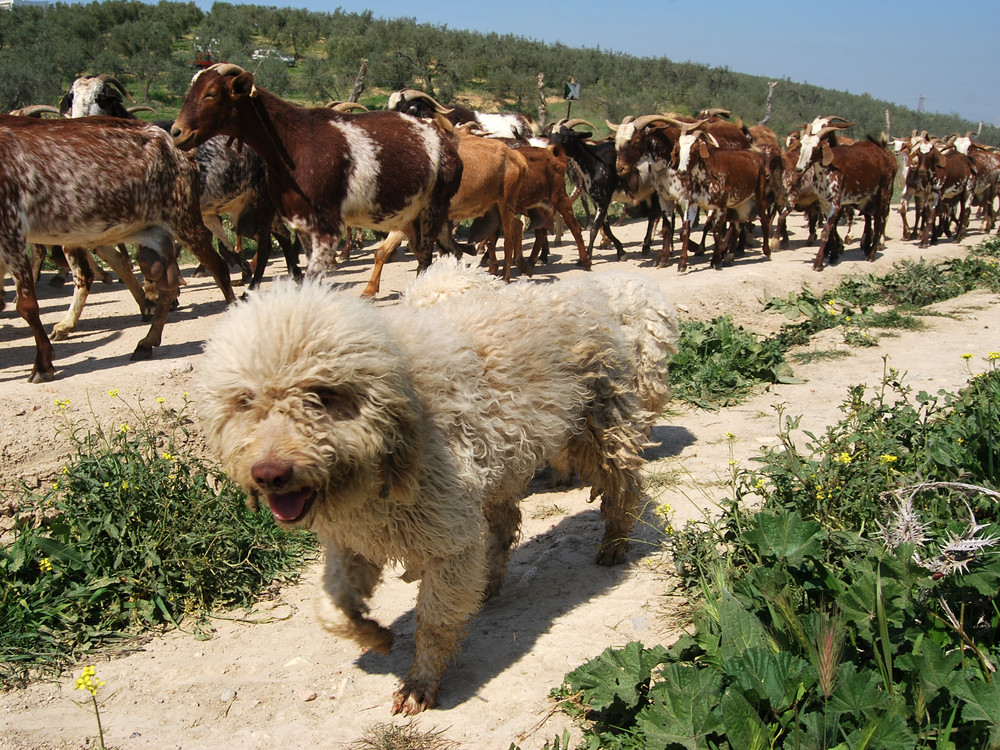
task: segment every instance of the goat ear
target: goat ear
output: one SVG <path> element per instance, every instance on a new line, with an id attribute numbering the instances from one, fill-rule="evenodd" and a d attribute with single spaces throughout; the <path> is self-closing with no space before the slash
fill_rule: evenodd
<path id="1" fill-rule="evenodd" d="M 707 144 L 703 142 L 699 142 L 699 155 L 703 160 L 707 160 L 709 157 L 709 152 Z"/>
<path id="2" fill-rule="evenodd" d="M 257 95 L 253 74 L 244 70 L 232 79 L 231 90 L 235 96 L 248 96 L 254 99 Z"/>
<path id="3" fill-rule="evenodd" d="M 833 150 L 828 142 L 824 142 L 822 146 L 822 151 L 821 162 L 824 167 L 829 167 L 833 161 Z"/>

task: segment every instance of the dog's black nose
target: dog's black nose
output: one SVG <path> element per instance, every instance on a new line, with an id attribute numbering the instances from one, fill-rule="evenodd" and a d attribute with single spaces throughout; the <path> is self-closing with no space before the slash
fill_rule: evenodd
<path id="1" fill-rule="evenodd" d="M 294 471 L 292 463 L 284 460 L 262 460 L 255 463 L 252 468 L 251 473 L 254 480 L 260 487 L 272 490 L 279 490 L 287 486 L 292 480 Z"/>

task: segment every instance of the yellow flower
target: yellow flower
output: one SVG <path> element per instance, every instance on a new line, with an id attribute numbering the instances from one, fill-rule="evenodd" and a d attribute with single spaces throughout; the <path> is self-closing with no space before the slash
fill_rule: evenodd
<path id="1" fill-rule="evenodd" d="M 840 463 L 846 465 L 851 463 L 852 459 L 851 455 L 846 452 L 839 452 L 834 458 L 835 463 Z"/>
<path id="2" fill-rule="evenodd" d="M 51 560 L 47 557 L 42 557 L 39 562 L 39 566 L 40 570 L 44 573 L 51 572 L 52 568 Z"/>
<path id="3" fill-rule="evenodd" d="M 127 433 L 129 429 L 130 429 L 128 424 L 124 423 L 123 423 L 119 425 L 119 430 L 122 434 Z"/>
<path id="4" fill-rule="evenodd" d="M 851 318 L 851 316 L 849 315 L 845 315 L 844 320 L 846 322 L 850 322 Z"/>
<path id="5" fill-rule="evenodd" d="M 664 517 L 668 517 L 672 514 L 673 510 L 672 506 L 668 503 L 664 503 L 656 507 L 656 513 Z"/>
<path id="6" fill-rule="evenodd" d="M 105 482 L 103 486 L 106 488 L 110 487 L 110 482 Z"/>
<path id="7" fill-rule="evenodd" d="M 80 677 L 74 682 L 74 689 L 86 689 L 92 696 L 96 695 L 97 689 L 107 683 L 104 681 L 98 681 L 94 679 L 96 675 L 96 669 L 93 665 L 84 668 Z"/>
<path id="8" fill-rule="evenodd" d="M 765 482 L 763 478 L 759 478 L 756 483 L 755 488 L 755 489 L 759 490 L 763 490 L 765 487 Z"/>
<path id="9" fill-rule="evenodd" d="M 988 357 L 990 361 L 995 361 L 999 359 L 1000 359 L 1000 351 L 993 351 L 989 352 Z"/>
<path id="10" fill-rule="evenodd" d="M 162 458 L 166 460 L 170 461 L 174 460 L 175 456 L 169 452 L 165 451 L 162 454 Z"/>
<path id="11" fill-rule="evenodd" d="M 884 465 L 890 465 L 894 463 L 898 460 L 897 456 L 889 454 L 881 454 L 880 457 L 880 462 Z"/>
<path id="12" fill-rule="evenodd" d="M 727 431 L 725 435 L 725 437 L 729 440 L 734 440 L 736 436 L 732 433 Z"/>
<path id="13" fill-rule="evenodd" d="M 738 464 L 738 461 L 734 459 L 730 459 L 728 462 L 729 467 L 730 466 L 734 466 Z"/>
<path id="14" fill-rule="evenodd" d="M 122 484 L 122 489 L 124 490 L 128 490 L 129 488 L 129 482 L 127 481 L 123 481 Z"/>
<path id="15" fill-rule="evenodd" d="M 163 397 L 158 397 L 156 400 L 158 404 L 162 404 L 161 405 L 165 402 L 165 398 Z"/>
<path id="16" fill-rule="evenodd" d="M 968 360 L 972 359 L 973 355 L 970 353 L 963 353 L 960 357 L 964 360 Z"/>
<path id="17" fill-rule="evenodd" d="M 117 388 L 113 388 L 108 391 L 108 393 L 109 397 L 114 398 L 118 397 L 119 392 Z"/>

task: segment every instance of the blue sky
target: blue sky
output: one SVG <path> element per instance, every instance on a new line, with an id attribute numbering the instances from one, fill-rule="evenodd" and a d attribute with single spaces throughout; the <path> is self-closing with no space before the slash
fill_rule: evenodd
<path id="1" fill-rule="evenodd" d="M 362 12 L 369 9 L 379 18 L 405 17 L 448 28 L 516 35 L 548 43 L 560 42 L 566 45 L 729 67 L 733 71 L 803 82 L 872 96 L 916 109 L 922 96 L 926 111 L 950 113 L 1000 126 L 1000 66 L 996 63 L 1000 39 L 1000 15 L 995 4 L 985 0 L 884 2 L 848 0 L 820 3 L 809 0 L 758 2 L 680 2 L 673 0 L 618 2 L 611 0 L 494 0 L 488 3 L 475 0 L 397 0 L 324 2 L 320 0 L 278 0 L 277 5 L 320 11 Z M 211 0 L 197 0 L 201 8 L 211 8 Z M 253 4 L 272 5 L 274 1 L 263 0 Z"/>

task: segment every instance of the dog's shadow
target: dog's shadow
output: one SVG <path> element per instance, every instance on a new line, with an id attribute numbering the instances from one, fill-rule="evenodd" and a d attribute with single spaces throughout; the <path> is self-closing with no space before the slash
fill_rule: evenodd
<path id="1" fill-rule="evenodd" d="M 633 573 L 630 567 L 651 551 L 656 543 L 649 518 L 637 523 L 633 533 L 632 548 L 624 565 L 606 567 L 595 564 L 597 543 L 604 530 L 597 503 L 592 508 L 564 517 L 553 527 L 521 543 L 513 552 L 501 591 L 474 616 L 456 660 L 445 673 L 438 699 L 441 708 L 453 708 L 475 697 L 482 687 L 523 658 L 552 627 L 555 621 L 586 602 L 602 595 Z M 411 665 L 414 650 L 415 610 L 411 609 L 391 624 L 396 641 L 389 657 L 367 652 L 356 660 L 357 667 L 371 674 L 395 674 L 402 680 Z M 580 653 L 580 664 L 595 655 Z M 552 675 L 554 681 L 562 675 Z"/>

